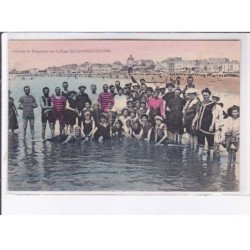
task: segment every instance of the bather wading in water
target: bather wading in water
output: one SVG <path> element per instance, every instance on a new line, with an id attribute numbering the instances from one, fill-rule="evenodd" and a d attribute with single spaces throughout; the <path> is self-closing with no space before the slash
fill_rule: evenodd
<path id="1" fill-rule="evenodd" d="M 64 144 L 69 142 L 82 140 L 86 141 L 94 139 L 99 142 L 102 142 L 109 139 L 116 139 L 133 138 L 157 145 L 180 146 L 182 142 L 182 135 L 186 133 L 188 137 L 184 139 L 184 144 L 189 145 L 195 153 L 199 142 L 199 155 L 205 154 L 208 147 L 210 159 L 213 158 L 215 140 L 216 124 L 224 124 L 222 113 L 213 111 L 219 108 L 219 104 L 214 100 L 210 100 L 211 96 L 218 99 L 218 95 L 214 92 L 212 96 L 211 91 L 207 88 L 202 91 L 203 101 L 200 101 L 199 90 L 193 88 L 190 77 L 187 79 L 191 82 L 184 92 L 179 87 L 175 89 L 172 83 L 168 83 L 159 97 L 160 88 L 147 87 L 145 82 L 133 86 L 134 90 L 131 89 L 131 83 L 125 83 L 127 93 L 122 93 L 121 87 L 117 85 L 118 94 L 114 99 L 106 83 L 103 86 L 103 90 L 98 99 L 99 103 L 95 103 L 84 92 L 87 87 L 83 86 L 79 87 L 81 94 L 76 95 L 76 91 L 67 91 L 67 100 L 63 95 L 60 88 L 55 88 L 55 94 L 49 97 L 49 93 L 44 93 L 45 100 L 40 100 L 41 108 L 42 113 L 50 112 L 51 116 L 51 120 L 45 119 L 44 124 L 47 120 L 51 123 L 59 119 L 59 129 L 60 135 L 55 136 L 54 130 L 51 134 L 52 138 L 45 140 L 50 142 Z M 25 96 L 21 98 L 25 118 L 29 119 L 33 118 L 33 110 L 36 105 L 33 97 L 29 95 L 30 88 L 26 85 L 25 90 Z M 229 153 L 229 157 L 233 162 L 239 145 L 239 135 L 235 138 L 230 137 L 230 147 L 226 147 Z M 67 135 L 68 131 L 63 129 L 65 124 L 70 126 L 70 134 Z M 44 140 L 45 134 L 45 127 L 43 125 L 42 138 Z M 233 120 L 234 124 L 239 125 L 239 118 Z M 81 127 L 76 127 L 73 133 L 73 126 L 78 123 Z M 228 132 L 224 144 L 229 142 Z M 27 118 L 26 115 L 28 107 L 30 111 Z M 45 92 L 48 92 L 48 88 L 44 88 Z M 94 90 L 95 98 L 98 96 Z M 115 107 L 119 107 L 119 113 Z M 229 123 L 229 127 L 235 126 Z M 234 108 L 234 113 L 238 111 Z M 179 96 L 183 94 L 183 98 Z"/>

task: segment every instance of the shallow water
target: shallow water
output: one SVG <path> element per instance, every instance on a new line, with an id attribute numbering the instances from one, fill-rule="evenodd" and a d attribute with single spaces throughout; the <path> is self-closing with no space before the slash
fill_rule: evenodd
<path id="1" fill-rule="evenodd" d="M 158 147 L 144 142 L 131 139 L 120 141 L 110 141 L 99 144 L 95 142 L 75 143 L 64 145 L 48 142 L 28 142 L 20 141 L 17 135 L 11 135 L 9 139 L 9 190 L 36 191 L 152 191 L 237 191 L 239 187 L 239 182 L 236 175 L 238 164 L 234 167 L 227 167 L 227 157 L 223 156 L 214 158 L 214 160 L 210 160 L 206 156 L 200 157 L 194 154 L 184 147 L 172 147 L 168 146 Z"/>
<path id="2" fill-rule="evenodd" d="M 27 134 L 27 142 L 23 141 L 21 132 L 22 126 L 22 117 L 20 111 L 18 119 L 20 129 L 18 134 L 9 134 L 9 153 L 8 184 L 9 190 L 14 191 L 239 191 L 239 162 L 233 167 L 228 167 L 228 160 L 224 153 L 219 158 L 218 156 L 211 160 L 205 156 L 200 157 L 190 151 L 188 147 L 173 147 L 167 146 L 159 147 L 144 142 L 131 139 L 120 141 L 111 141 L 100 144 L 93 142 L 63 145 L 55 143 L 41 141 L 41 133 L 40 108 L 36 108 L 35 113 L 36 141 L 32 143 L 28 127 Z M 23 86 L 31 85 L 31 93 L 38 100 L 42 93 L 42 87 L 48 86 L 52 89 L 57 86 L 61 86 L 62 81 L 66 78 L 38 77 L 31 81 L 16 79 L 10 81 L 10 86 L 16 105 L 23 92 Z M 89 79 L 68 79 L 71 89 L 76 89 L 81 82 L 88 86 L 92 83 L 97 83 L 99 91 L 103 83 L 114 83 L 115 79 Z M 49 138 L 49 128 L 45 136 Z"/>

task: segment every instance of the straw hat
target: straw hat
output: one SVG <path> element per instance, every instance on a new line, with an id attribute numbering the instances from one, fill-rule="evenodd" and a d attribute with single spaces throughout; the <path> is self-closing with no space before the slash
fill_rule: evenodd
<path id="1" fill-rule="evenodd" d="M 197 94 L 198 92 L 199 91 L 195 88 L 189 88 L 186 90 L 186 94 Z"/>
<path id="2" fill-rule="evenodd" d="M 213 93 L 212 95 L 212 99 L 213 97 L 218 99 L 219 101 L 221 99 L 221 95 L 218 93 Z"/>
<path id="3" fill-rule="evenodd" d="M 86 89 L 86 86 L 82 85 L 81 84 L 78 88 L 80 91 L 81 88 Z"/>
<path id="4" fill-rule="evenodd" d="M 155 115 L 154 120 L 159 120 L 163 121 L 163 118 L 159 116 L 156 116 Z"/>

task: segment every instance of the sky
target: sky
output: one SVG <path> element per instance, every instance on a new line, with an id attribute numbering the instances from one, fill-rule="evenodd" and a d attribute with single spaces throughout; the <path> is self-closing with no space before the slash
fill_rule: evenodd
<path id="1" fill-rule="evenodd" d="M 151 59 L 156 62 L 161 61 L 169 57 L 181 57 L 186 60 L 193 59 L 197 60 L 209 58 L 211 57 L 222 58 L 226 57 L 233 60 L 240 60 L 240 41 L 186 41 L 160 40 L 156 41 L 144 40 L 86 40 L 9 40 L 9 69 L 23 70 L 33 68 L 44 69 L 50 66 L 60 66 L 68 64 L 81 64 L 85 62 L 98 63 L 112 63 L 115 61 L 120 61 L 124 64 L 131 53 L 136 60 Z M 95 50 L 90 53 L 85 50 Z M 37 52 L 43 50 L 43 54 Z M 69 51 L 75 51 L 74 53 Z"/>

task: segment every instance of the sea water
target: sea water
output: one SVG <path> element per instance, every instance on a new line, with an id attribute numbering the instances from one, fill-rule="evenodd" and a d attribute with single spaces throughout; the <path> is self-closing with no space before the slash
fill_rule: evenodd
<path id="1" fill-rule="evenodd" d="M 93 141 L 79 144 L 73 143 L 62 145 L 58 143 L 42 142 L 41 137 L 41 110 L 39 106 L 35 111 L 35 126 L 36 140 L 32 142 L 28 126 L 27 133 L 27 140 L 23 141 L 22 130 L 22 115 L 20 110 L 18 115 L 19 129 L 15 134 L 9 134 L 8 188 L 12 191 L 239 191 L 239 158 L 235 167 L 228 166 L 228 159 L 225 152 L 215 156 L 213 160 L 206 155 L 200 156 L 190 150 L 188 145 L 180 146 L 165 146 L 159 147 L 136 139 L 112 140 L 100 144 Z M 85 85 L 88 94 L 91 84 L 96 84 L 98 92 L 101 93 L 103 83 L 114 84 L 116 79 L 100 78 L 92 78 L 38 77 L 22 79 L 18 77 L 9 81 L 9 87 L 16 104 L 23 93 L 23 87 L 27 85 L 31 87 L 31 94 L 36 98 L 37 102 L 42 95 L 42 88 L 48 86 L 53 94 L 56 86 L 61 86 L 63 81 L 68 81 L 70 90 L 77 90 L 79 85 Z M 129 81 L 121 79 L 121 86 Z M 49 128 L 47 128 L 46 137 L 50 137 Z"/>

